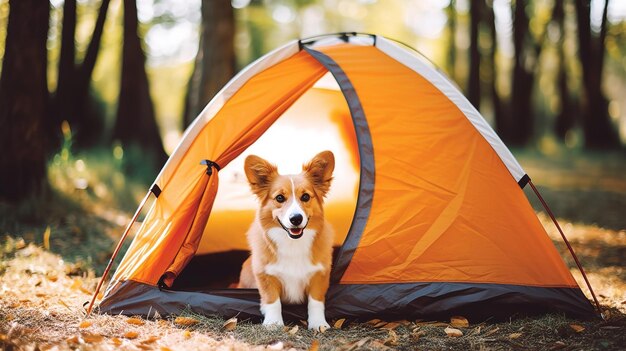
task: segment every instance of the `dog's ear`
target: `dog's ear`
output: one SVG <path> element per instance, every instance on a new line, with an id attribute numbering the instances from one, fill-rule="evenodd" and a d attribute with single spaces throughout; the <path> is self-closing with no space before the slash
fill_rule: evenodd
<path id="1" fill-rule="evenodd" d="M 265 196 L 271 183 L 278 174 L 276 166 L 257 156 L 253 155 L 249 155 L 245 160 L 244 167 L 245 174 L 253 192 L 262 200 Z"/>
<path id="2" fill-rule="evenodd" d="M 303 166 L 303 170 L 305 174 L 313 183 L 322 196 L 326 196 L 330 188 L 330 185 L 333 178 L 332 175 L 335 164 L 334 154 L 330 151 L 323 151 L 318 154 L 308 163 Z"/>

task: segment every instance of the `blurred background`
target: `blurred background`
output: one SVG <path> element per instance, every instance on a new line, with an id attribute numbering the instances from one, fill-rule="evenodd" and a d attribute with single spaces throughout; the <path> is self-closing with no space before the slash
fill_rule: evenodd
<path id="1" fill-rule="evenodd" d="M 625 154 L 626 130 L 626 0 L 161 0 L 0 0 L 0 233 L 20 233 L 40 242 L 45 228 L 56 230 L 60 247 L 90 241 L 89 232 L 119 232 L 182 135 L 184 130 L 214 95 L 234 74 L 262 55 L 291 40 L 330 32 L 351 31 L 375 33 L 403 42 L 425 54 L 452 79 L 492 125 L 537 183 L 565 200 L 556 204 L 569 219 L 620 230 L 626 227 L 620 213 L 626 206 Z M 88 243 L 95 255 L 109 252 L 106 244 Z M 580 189 L 598 189 L 588 197 Z M 559 194 L 561 187 L 574 191 Z"/>

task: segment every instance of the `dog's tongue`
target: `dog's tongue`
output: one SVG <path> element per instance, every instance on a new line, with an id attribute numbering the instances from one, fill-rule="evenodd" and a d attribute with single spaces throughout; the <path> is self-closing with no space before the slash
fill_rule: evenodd
<path id="1" fill-rule="evenodd" d="M 289 230 L 292 235 L 300 235 L 302 233 L 303 229 L 301 228 L 290 228 Z"/>

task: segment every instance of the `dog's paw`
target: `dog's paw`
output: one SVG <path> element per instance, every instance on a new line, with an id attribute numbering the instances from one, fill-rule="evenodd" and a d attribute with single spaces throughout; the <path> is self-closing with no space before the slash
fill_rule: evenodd
<path id="1" fill-rule="evenodd" d="M 284 322 L 283 321 L 282 316 L 277 318 L 272 318 L 266 317 L 263 322 L 263 325 L 267 328 L 280 327 L 284 326 Z"/>
<path id="2" fill-rule="evenodd" d="M 324 318 L 319 319 L 317 318 L 309 318 L 308 323 L 307 321 L 308 329 L 310 330 L 314 330 L 318 331 L 322 330 L 319 328 L 325 329 L 329 329 L 330 325 L 328 324 Z"/>

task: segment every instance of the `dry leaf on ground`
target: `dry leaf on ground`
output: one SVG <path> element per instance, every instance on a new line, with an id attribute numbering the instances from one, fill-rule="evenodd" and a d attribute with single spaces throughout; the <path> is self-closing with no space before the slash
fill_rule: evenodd
<path id="1" fill-rule="evenodd" d="M 318 351 L 319 349 L 319 342 L 316 338 L 311 344 L 311 345 L 308 350 L 309 351 Z"/>
<path id="2" fill-rule="evenodd" d="M 131 317 L 133 318 L 129 318 L 125 321 L 129 324 L 136 325 L 140 326 L 145 324 L 145 321 L 139 318 Z"/>
<path id="3" fill-rule="evenodd" d="M 223 328 L 227 331 L 231 331 L 235 329 L 237 325 L 237 319 L 238 318 L 234 317 L 232 318 L 231 318 L 225 322 L 224 321 Z"/>
<path id="4" fill-rule="evenodd" d="M 465 328 L 469 327 L 469 322 L 465 317 L 461 316 L 452 316 L 450 320 L 450 325 L 455 328 Z"/>
<path id="5" fill-rule="evenodd" d="M 463 334 L 464 333 L 460 330 L 455 328 L 447 327 L 444 330 L 448 337 L 461 337 Z"/>
<path id="6" fill-rule="evenodd" d="M 130 339 L 134 339 L 138 337 L 139 333 L 135 331 L 129 331 L 124 334 L 124 336 L 125 338 Z"/>
<path id="7" fill-rule="evenodd" d="M 516 333 L 513 333 L 508 336 L 511 339 L 517 339 L 521 337 L 522 335 L 522 333 L 518 333 L 520 332 Z"/>
<path id="8" fill-rule="evenodd" d="M 483 337 L 487 337 L 492 335 L 498 331 L 499 331 L 499 327 L 497 327 L 493 329 L 488 331 L 484 334 L 483 333 Z"/>
<path id="9" fill-rule="evenodd" d="M 187 339 L 191 337 L 191 331 L 187 330 L 186 329 L 183 333 L 183 337 Z"/>
<path id="10" fill-rule="evenodd" d="M 85 334 L 81 334 L 81 338 L 82 338 L 84 342 L 89 343 L 93 343 L 102 341 L 104 337 L 101 335 L 100 334 L 84 333 Z"/>
<path id="11" fill-rule="evenodd" d="M 85 320 L 81 322 L 78 327 L 81 329 L 87 328 L 91 326 L 93 323 L 93 322 L 89 320 Z"/>
<path id="12" fill-rule="evenodd" d="M 336 329 L 341 329 L 345 321 L 345 318 L 342 318 L 338 320 L 334 323 L 333 327 Z"/>
<path id="13" fill-rule="evenodd" d="M 381 327 L 383 329 L 393 330 L 400 326 L 402 324 L 398 322 L 390 322 Z"/>
<path id="14" fill-rule="evenodd" d="M 292 335 L 294 335 L 298 332 L 299 328 L 297 325 L 289 329 L 288 333 Z"/>
<path id="15" fill-rule="evenodd" d="M 191 326 L 199 323 L 199 320 L 189 317 L 177 317 L 174 321 L 174 323 L 180 326 Z"/>
<path id="16" fill-rule="evenodd" d="M 585 330 L 585 327 L 581 325 L 577 324 L 569 324 L 570 328 L 574 330 L 576 333 L 580 333 Z"/>

